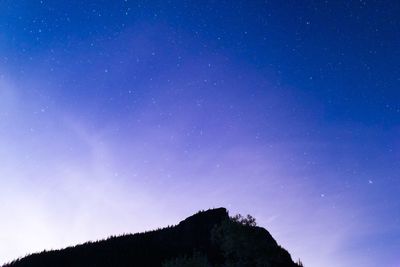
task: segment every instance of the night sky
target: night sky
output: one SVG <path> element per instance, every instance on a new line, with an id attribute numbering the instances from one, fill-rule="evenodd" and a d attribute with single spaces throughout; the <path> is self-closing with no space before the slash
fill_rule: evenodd
<path id="1" fill-rule="evenodd" d="M 291 254 L 294 260 L 301 259 L 306 267 L 400 267 L 400 1 L 310 1 L 239 1 L 204 1 L 64 0 L 2 0 L 0 7 L 0 264 L 26 254 L 124 233 L 141 231 L 171 225 L 201 209 L 224 206 L 232 213 L 252 214 Z"/>

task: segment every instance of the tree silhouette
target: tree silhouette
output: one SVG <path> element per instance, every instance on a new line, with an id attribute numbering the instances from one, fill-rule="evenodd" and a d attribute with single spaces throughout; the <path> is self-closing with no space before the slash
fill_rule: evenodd
<path id="1" fill-rule="evenodd" d="M 163 263 L 162 267 L 212 267 L 212 266 L 209 262 L 207 256 L 199 252 L 195 252 L 192 256 L 186 256 L 188 255 L 183 256 L 170 260 L 167 261 Z"/>

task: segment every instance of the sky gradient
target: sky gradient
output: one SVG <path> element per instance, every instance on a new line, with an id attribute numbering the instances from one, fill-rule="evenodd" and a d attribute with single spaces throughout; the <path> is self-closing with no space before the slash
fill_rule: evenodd
<path id="1" fill-rule="evenodd" d="M 306 267 L 400 267 L 400 55 L 400 2 L 394 1 L 140 1 L 126 0 L 106 1 L 4 0 L 0 5 L 0 264 L 32 252 L 61 247 L 118 234 L 148 230 L 173 224 L 201 209 L 224 206 L 232 213 L 252 214 L 291 254 L 295 261 L 300 258 Z"/>

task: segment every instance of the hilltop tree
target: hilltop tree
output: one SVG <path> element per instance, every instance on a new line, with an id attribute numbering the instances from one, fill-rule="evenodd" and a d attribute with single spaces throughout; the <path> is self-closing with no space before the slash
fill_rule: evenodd
<path id="1" fill-rule="evenodd" d="M 292 261 L 288 252 L 280 247 L 272 237 L 265 229 L 256 226 L 256 222 L 255 218 L 249 215 L 245 217 L 239 214 L 223 222 L 212 230 L 212 240 L 221 250 L 225 259 L 224 267 L 263 267 L 282 266 L 282 263 Z"/>

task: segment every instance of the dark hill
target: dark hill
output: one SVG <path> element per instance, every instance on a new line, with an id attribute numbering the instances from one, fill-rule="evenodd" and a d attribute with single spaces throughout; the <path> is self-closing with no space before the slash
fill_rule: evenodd
<path id="1" fill-rule="evenodd" d="M 241 217 L 230 218 L 225 208 L 219 208 L 200 212 L 186 219 L 175 226 L 149 232 L 119 236 L 96 242 L 90 242 L 60 250 L 48 251 L 30 255 L 7 264 L 2 267 L 126 267 L 130 266 L 145 267 L 183 267 L 230 266 L 244 267 L 249 266 L 282 267 L 299 267 L 292 260 L 288 252 L 279 246 L 265 228 L 256 227 L 254 222 Z"/>

